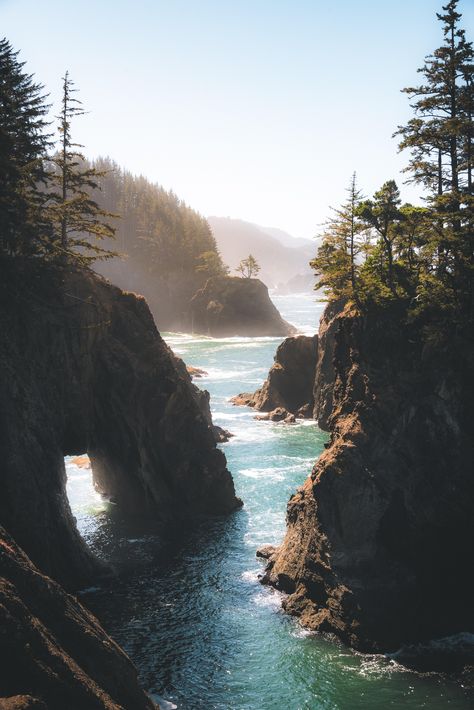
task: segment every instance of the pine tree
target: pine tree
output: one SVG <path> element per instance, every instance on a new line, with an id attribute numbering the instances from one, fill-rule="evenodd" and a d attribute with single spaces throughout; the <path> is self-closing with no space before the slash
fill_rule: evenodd
<path id="1" fill-rule="evenodd" d="M 71 123 L 73 119 L 84 114 L 81 101 L 74 96 L 76 91 L 67 71 L 63 79 L 62 109 L 58 118 L 59 122 L 60 148 L 52 159 L 53 168 L 50 178 L 55 189 L 50 193 L 51 206 L 50 211 L 55 229 L 54 253 L 66 260 L 71 259 L 83 265 L 87 265 L 98 259 L 111 258 L 114 254 L 100 245 L 101 240 L 114 237 L 115 229 L 106 220 L 115 216 L 101 208 L 91 196 L 92 191 L 99 189 L 99 180 L 104 176 L 104 172 L 88 165 L 84 156 L 79 150 L 82 146 L 73 142 L 71 134 Z"/>
<path id="2" fill-rule="evenodd" d="M 467 313 L 474 319 L 474 234 L 474 200 L 472 184 L 472 156 L 473 66 L 474 54 L 472 44 L 466 40 L 465 31 L 458 26 L 462 15 L 457 10 L 458 0 L 451 0 L 436 17 L 443 23 L 444 42 L 426 61 L 420 72 L 424 75 L 425 83 L 419 87 L 404 90 L 414 101 L 415 117 L 398 131 L 402 138 L 400 149 L 410 149 L 412 154 L 408 167 L 413 182 L 423 184 L 428 190 L 428 203 L 431 215 L 431 228 L 427 241 L 431 249 L 431 262 L 429 270 L 420 275 L 420 300 L 429 304 L 431 292 L 435 291 L 434 280 L 438 279 L 446 299 L 442 309 L 446 310 L 449 301 L 452 313 Z"/>
<path id="3" fill-rule="evenodd" d="M 474 57 L 472 43 L 466 41 L 464 30 L 458 27 L 461 16 L 456 9 L 459 0 L 452 0 L 443 8 L 444 14 L 436 14 L 443 24 L 444 44 L 427 57 L 424 65 L 419 71 L 424 77 L 425 83 L 417 87 L 411 87 L 403 89 L 413 101 L 412 106 L 416 115 L 405 126 L 399 127 L 397 134 L 402 137 L 399 149 L 410 149 L 412 155 L 406 171 L 412 174 L 411 181 L 423 184 L 433 194 L 442 195 L 445 191 L 458 192 L 468 179 L 468 170 L 462 155 L 467 143 L 470 147 L 472 119 L 472 63 Z M 470 94 L 470 100 L 466 102 L 466 94 Z M 471 108 L 471 121 L 468 115 Z"/>
<path id="4" fill-rule="evenodd" d="M 44 208 L 45 195 L 42 186 L 46 179 L 45 157 L 50 144 L 50 137 L 46 132 L 48 124 L 45 119 L 48 109 L 42 85 L 34 82 L 33 77 L 24 71 L 24 62 L 18 62 L 18 54 L 4 37 L 0 42 L 0 220 L 0 251 L 9 255 L 34 255 L 42 252 L 44 243 L 51 233 L 51 227 L 45 216 Z"/>
<path id="5" fill-rule="evenodd" d="M 365 223 L 367 228 L 372 228 L 380 239 L 381 253 L 383 257 L 381 265 L 381 275 L 384 279 L 384 263 L 386 264 L 387 284 L 390 290 L 394 291 L 394 245 L 400 232 L 399 227 L 402 217 L 400 210 L 401 201 L 399 190 L 394 180 L 388 180 L 374 195 L 373 200 L 367 200 L 361 203 L 358 209 L 359 216 Z"/>
<path id="6" fill-rule="evenodd" d="M 356 172 L 353 173 L 348 189 L 348 199 L 338 208 L 332 208 L 334 215 L 327 223 L 322 238 L 322 243 L 317 255 L 310 263 L 319 279 L 318 288 L 326 288 L 326 294 L 335 298 L 346 297 L 357 298 L 357 259 L 362 247 L 362 236 L 367 228 L 361 221 L 359 217 L 359 212 L 362 199 L 362 193 L 357 186 Z"/>

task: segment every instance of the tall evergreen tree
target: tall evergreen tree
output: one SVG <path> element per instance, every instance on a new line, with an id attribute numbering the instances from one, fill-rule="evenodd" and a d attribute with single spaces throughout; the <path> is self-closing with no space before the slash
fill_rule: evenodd
<path id="1" fill-rule="evenodd" d="M 383 256 L 381 274 L 383 280 L 385 272 L 384 264 L 386 264 L 387 284 L 392 291 L 394 290 L 394 245 L 399 233 L 399 225 L 402 218 L 400 211 L 401 200 L 399 190 L 394 180 L 388 180 L 374 195 L 373 200 L 366 200 L 359 207 L 358 212 L 368 228 L 372 228 L 381 240 L 381 252 Z"/>
<path id="2" fill-rule="evenodd" d="M 66 259 L 73 259 L 82 264 L 86 265 L 98 259 L 110 258 L 114 254 L 100 245 L 101 239 L 114 237 L 115 229 L 106 221 L 115 215 L 101 208 L 91 195 L 92 191 L 99 189 L 99 180 L 104 176 L 103 172 L 87 164 L 85 157 L 80 151 L 81 145 L 73 142 L 71 132 L 71 123 L 73 119 L 84 114 L 81 101 L 74 96 L 76 91 L 67 71 L 63 79 L 62 108 L 58 117 L 59 123 L 60 146 L 58 151 L 52 159 L 53 169 L 51 175 L 51 181 L 55 189 L 50 193 L 51 207 L 50 212 L 55 229 L 56 240 L 54 245 L 55 253 Z"/>
<path id="3" fill-rule="evenodd" d="M 32 255 L 41 253 L 45 241 L 50 235 L 51 230 L 43 209 L 45 198 L 43 184 L 46 179 L 45 157 L 50 144 L 50 137 L 46 131 L 48 124 L 45 118 L 48 108 L 42 85 L 34 82 L 33 77 L 24 71 L 24 62 L 18 61 L 18 52 L 14 51 L 10 43 L 5 38 L 0 41 L 0 248 L 2 252 L 11 255 Z"/>
<path id="4" fill-rule="evenodd" d="M 420 294 L 422 302 L 429 302 L 437 278 L 440 283 L 439 292 L 443 294 L 453 313 L 468 313 L 474 319 L 474 238 L 473 234 L 474 216 L 474 200 L 472 183 L 473 83 L 474 54 L 472 44 L 466 40 L 465 31 L 459 26 L 461 15 L 457 10 L 458 0 L 451 0 L 436 17 L 443 23 L 444 42 L 426 61 L 420 72 L 424 75 L 425 83 L 418 87 L 403 90 L 414 100 L 415 117 L 398 131 L 402 138 L 400 149 L 411 149 L 411 159 L 407 168 L 413 181 L 428 188 L 428 202 L 431 213 L 431 227 L 427 241 L 431 248 L 431 268 L 421 275 Z"/>
<path id="5" fill-rule="evenodd" d="M 362 235 L 368 228 L 359 218 L 360 206 L 362 202 L 362 193 L 357 186 L 356 172 L 354 172 L 347 190 L 348 196 L 345 202 L 338 208 L 333 208 L 333 217 L 326 223 L 321 246 L 316 257 L 309 263 L 319 277 L 318 288 L 324 288 L 336 298 L 343 296 L 357 298 L 357 259 L 362 247 Z"/>
<path id="6" fill-rule="evenodd" d="M 444 13 L 436 15 L 443 24 L 444 43 L 427 57 L 424 66 L 418 70 L 426 80 L 421 86 L 402 89 L 411 99 L 415 115 L 406 126 L 399 127 L 397 134 L 402 137 L 400 149 L 410 149 L 412 154 L 406 171 L 412 174 L 411 180 L 424 185 L 432 194 L 441 195 L 446 191 L 457 192 L 466 184 L 468 173 L 466 164 L 462 157 L 467 137 L 471 138 L 472 104 L 473 50 L 471 42 L 467 42 L 464 30 L 458 27 L 462 16 L 457 11 L 458 0 L 451 0 L 443 9 Z M 468 118 L 471 110 L 471 122 Z"/>

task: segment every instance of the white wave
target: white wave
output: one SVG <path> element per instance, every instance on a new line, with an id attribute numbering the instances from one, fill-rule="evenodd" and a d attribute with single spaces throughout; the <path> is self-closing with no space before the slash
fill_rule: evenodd
<path id="1" fill-rule="evenodd" d="M 262 587 L 260 591 L 252 596 L 251 598 L 251 602 L 260 607 L 267 607 L 275 609 L 280 609 L 283 595 L 279 592 L 275 590 Z"/>
<path id="2" fill-rule="evenodd" d="M 249 428 L 234 432 L 235 436 L 230 440 L 229 444 L 237 444 L 243 441 L 247 443 L 262 443 L 272 439 L 278 438 L 278 433 L 274 431 L 274 429 L 270 427 L 258 427 L 253 428 L 249 427 Z M 266 421 L 262 424 L 268 424 Z"/>
<path id="3" fill-rule="evenodd" d="M 243 411 L 239 411 L 233 412 L 212 410 L 213 418 L 219 418 L 225 420 L 248 420 L 253 418 L 254 412 Z"/>
<path id="4" fill-rule="evenodd" d="M 241 469 L 240 472 L 243 475 L 250 478 L 259 479 L 264 478 L 275 481 L 280 481 L 284 480 L 284 475 L 289 470 L 286 468 L 267 467 L 263 468 L 255 468 Z"/>
<path id="5" fill-rule="evenodd" d="M 242 573 L 241 575 L 241 579 L 246 582 L 252 583 L 253 584 L 258 583 L 260 575 L 262 574 L 262 570 L 260 567 L 259 569 L 253 570 L 248 570 Z"/>
<path id="6" fill-rule="evenodd" d="M 316 632 L 313 631 L 300 625 L 296 625 L 294 629 L 290 633 L 291 636 L 295 638 L 306 638 L 316 636 Z"/>
<path id="7" fill-rule="evenodd" d="M 178 706 L 172 702 L 166 700 L 159 695 L 155 693 L 148 693 L 154 702 L 158 704 L 159 710 L 178 710 Z"/>

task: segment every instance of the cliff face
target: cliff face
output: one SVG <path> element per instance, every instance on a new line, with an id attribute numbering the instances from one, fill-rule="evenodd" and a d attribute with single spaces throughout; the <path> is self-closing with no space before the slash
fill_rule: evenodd
<path id="1" fill-rule="evenodd" d="M 283 319 L 270 299 L 267 288 L 260 280 L 234 277 L 216 277 L 208 280 L 205 286 L 194 295 L 191 301 L 192 325 L 193 331 L 218 337 L 234 336 L 285 336 L 294 333 L 296 329 Z"/>
<path id="2" fill-rule="evenodd" d="M 333 393 L 335 377 L 334 360 L 335 338 L 339 323 L 339 316 L 343 309 L 344 304 L 339 300 L 328 304 L 320 321 L 318 339 L 318 357 L 313 382 L 313 391 L 312 395 L 313 405 L 313 418 L 317 420 L 319 427 L 325 431 L 329 431 L 329 421 L 333 408 Z"/>
<path id="3" fill-rule="evenodd" d="M 330 445 L 317 461 L 311 475 L 288 503 L 287 534 L 280 549 L 265 552 L 269 560 L 265 581 L 289 593 L 284 607 L 311 628 L 334 633 L 361 650 L 394 649 L 406 642 L 474 630 L 471 579 L 474 483 L 472 474 L 474 455 L 474 367 L 472 342 L 454 352 L 421 349 L 416 333 L 402 332 L 392 322 L 359 317 L 347 310 L 336 318 L 334 361 L 335 370 L 334 405 L 329 421 L 332 432 Z"/>
<path id="4" fill-rule="evenodd" d="M 138 686 L 135 668 L 125 654 L 100 626 L 96 619 L 73 597 L 65 593 L 57 583 L 45 576 L 36 568 L 5 531 L 0 526 L 0 653 L 2 660 L 0 679 L 0 708 L 20 710 L 30 708 L 40 710 L 119 710 L 124 708 L 138 710 L 151 710 L 156 706 Z"/>
<path id="5" fill-rule="evenodd" d="M 0 346 L 0 453 L 3 469 L 0 484 L 0 521 L 41 570 L 73 588 L 87 583 L 97 571 L 97 564 L 77 534 L 65 492 L 64 455 L 88 452 L 91 459 L 94 479 L 99 489 L 111 496 L 127 514 L 151 515 L 165 525 L 182 523 L 200 514 L 225 514 L 239 505 L 224 456 L 217 448 L 204 401 L 158 333 L 144 299 L 122 291 L 91 275 L 71 271 L 62 273 L 29 265 L 10 273 L 5 268 L 1 291 L 0 325 L 3 335 Z"/>

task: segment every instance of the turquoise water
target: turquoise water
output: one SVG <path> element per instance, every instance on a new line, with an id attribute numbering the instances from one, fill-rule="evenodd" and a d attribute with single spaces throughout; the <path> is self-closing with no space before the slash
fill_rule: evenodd
<path id="1" fill-rule="evenodd" d="M 218 710 L 337 710 L 397 708 L 470 708 L 463 686 L 440 675 L 423 676 L 405 670 L 391 658 L 357 655 L 338 643 L 308 634 L 280 610 L 280 594 L 260 585 L 257 579 L 263 567 L 255 557 L 255 548 L 264 543 L 278 543 L 284 535 L 286 501 L 308 474 L 327 437 L 314 423 L 300 423 L 294 426 L 254 421 L 252 410 L 233 407 L 228 400 L 235 393 L 254 390 L 265 378 L 280 339 L 266 338 L 238 338 L 216 339 L 170 334 L 165 339 L 188 364 L 204 368 L 209 375 L 196 382 L 210 391 L 215 422 L 236 434 L 223 448 L 244 508 L 229 517 L 206 522 L 165 548 L 151 529 L 124 522 L 113 507 L 105 503 L 92 489 L 89 471 L 78 469 L 68 460 L 69 496 L 82 533 L 92 548 L 114 562 L 122 573 L 118 583 L 89 591 L 85 597 L 113 637 L 126 649 L 138 668 L 141 682 L 165 707 L 183 710 L 213 709 Z M 308 296 L 291 296 L 274 298 L 283 316 L 307 333 L 314 333 L 322 306 Z"/>

